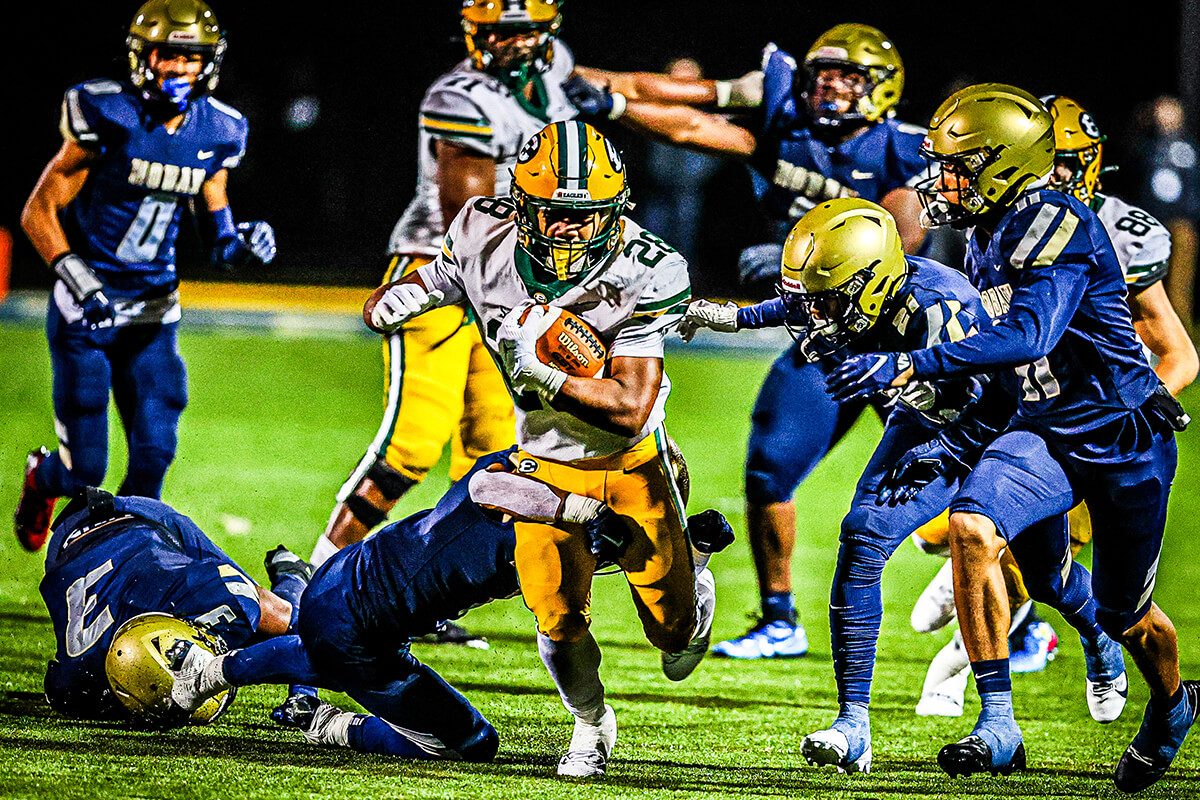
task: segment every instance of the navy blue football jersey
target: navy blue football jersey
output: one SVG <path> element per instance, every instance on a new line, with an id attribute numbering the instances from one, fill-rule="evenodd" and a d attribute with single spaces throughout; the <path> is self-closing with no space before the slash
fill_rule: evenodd
<path id="1" fill-rule="evenodd" d="M 867 125 L 862 132 L 839 144 L 826 144 L 817 138 L 809 126 L 807 112 L 794 88 L 800 68 L 792 57 L 771 44 L 764 50 L 762 67 L 764 75 L 763 121 L 755 152 L 749 162 L 755 193 L 768 216 L 777 224 L 777 241 L 782 242 L 795 221 L 817 204 L 836 197 L 857 196 L 877 203 L 890 191 L 916 183 L 929 168 L 918 152 L 926 133 L 924 128 L 890 119 Z"/>
<path id="2" fill-rule="evenodd" d="M 514 525 L 491 520 L 469 496 L 468 483 L 473 474 L 491 464 L 504 463 L 510 451 L 485 456 L 445 494 L 433 509 L 422 511 L 387 526 L 365 541 L 345 547 L 316 572 L 309 587 L 319 586 L 326 572 L 353 583 L 346 595 L 358 619 L 370 622 L 372 627 L 384 626 L 416 636 L 433 631 L 441 621 L 458 618 L 471 608 L 514 595 L 520 590 L 514 560 L 516 541 Z"/>
<path id="3" fill-rule="evenodd" d="M 177 281 L 175 269 L 175 244 L 182 209 L 198 195 L 204 182 L 219 171 L 236 167 L 244 155 L 249 123 L 237 110 L 209 96 L 189 103 L 182 125 L 172 134 L 148 114 L 137 91 L 126 84 L 99 79 L 74 86 L 65 94 L 61 125 L 63 136 L 101 154 L 81 192 L 63 212 L 62 223 L 73 250 L 88 261 L 116 298 L 132 297 L 142 292 L 173 286 Z"/>
<path id="4" fill-rule="evenodd" d="M 161 612 L 205 624 L 230 647 L 238 647 L 250 639 L 259 624 L 260 612 L 256 584 L 187 517 L 159 501 L 139 497 L 118 497 L 113 500 L 117 516 L 106 521 L 90 522 L 87 509 L 59 518 L 47 548 L 46 573 L 39 588 L 51 618 L 56 638 L 56 656 L 47 673 L 46 692 L 53 708 L 71 716 L 90 716 L 104 707 L 88 708 L 102 696 L 112 700 L 104 670 L 105 657 L 115 631 L 128 619 L 147 612 Z"/>
<path id="5" fill-rule="evenodd" d="M 1097 215 L 1069 194 L 1035 189 L 1024 193 L 998 223 L 992 236 L 982 241 L 976 232 L 969 237 L 966 269 L 994 323 L 974 337 L 912 354 L 917 378 L 994 372 L 1019 401 L 1017 417 L 1063 438 L 1093 430 L 1141 406 L 1159 384 L 1146 359 L 1132 324 L 1126 298 L 1125 279 L 1108 235 Z"/>

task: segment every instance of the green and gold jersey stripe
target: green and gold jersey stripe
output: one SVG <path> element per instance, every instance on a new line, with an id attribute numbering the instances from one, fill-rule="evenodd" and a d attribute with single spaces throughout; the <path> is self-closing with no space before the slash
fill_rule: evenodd
<path id="1" fill-rule="evenodd" d="M 674 296 L 662 300 L 636 304 L 634 311 L 635 313 L 642 314 L 654 312 L 663 313 L 670 310 L 674 307 L 688 301 L 692 297 L 690 286 Z"/>
<path id="2" fill-rule="evenodd" d="M 421 129 L 433 134 L 454 135 L 485 139 L 491 138 L 493 130 L 487 120 L 422 113 L 419 118 L 419 122 Z"/>

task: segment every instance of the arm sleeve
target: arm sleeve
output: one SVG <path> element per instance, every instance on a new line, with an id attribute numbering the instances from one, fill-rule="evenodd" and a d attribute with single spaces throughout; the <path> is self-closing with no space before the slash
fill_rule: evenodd
<path id="1" fill-rule="evenodd" d="M 750 306 L 739 308 L 737 314 L 737 326 L 739 330 L 779 326 L 785 324 L 787 317 L 786 309 L 783 299 L 775 297 Z"/>

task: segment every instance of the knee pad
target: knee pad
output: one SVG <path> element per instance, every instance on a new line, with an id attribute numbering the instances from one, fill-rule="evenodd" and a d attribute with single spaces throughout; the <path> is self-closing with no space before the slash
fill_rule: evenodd
<path id="1" fill-rule="evenodd" d="M 497 732 L 491 724 L 483 719 L 481 729 L 456 749 L 461 758 L 466 762 L 480 763 L 491 762 L 498 751 L 499 739 Z"/>

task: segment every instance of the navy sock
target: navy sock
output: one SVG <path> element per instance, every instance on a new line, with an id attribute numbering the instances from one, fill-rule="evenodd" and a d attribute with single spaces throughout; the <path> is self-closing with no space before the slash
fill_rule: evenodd
<path id="1" fill-rule="evenodd" d="M 839 552 L 830 601 L 831 644 L 840 705 L 859 703 L 865 708 L 869 703 L 878 636 L 882 617 L 881 575 L 888 555 L 878 547 L 844 540 Z"/>
<path id="2" fill-rule="evenodd" d="M 793 595 L 791 591 L 783 591 L 781 592 L 769 592 L 761 594 L 761 604 L 763 620 L 767 622 L 781 620 L 794 624 L 796 620 L 796 614 Z"/>

